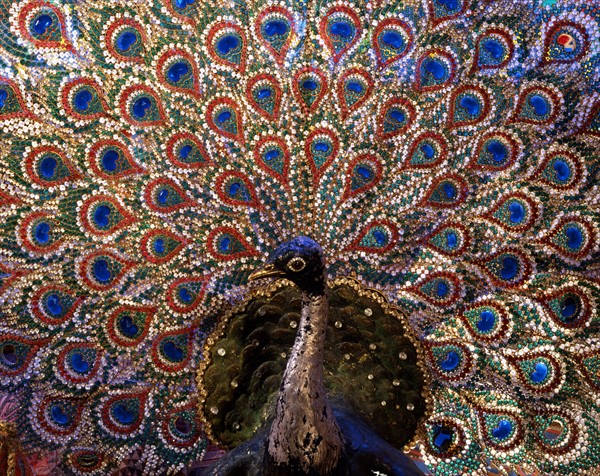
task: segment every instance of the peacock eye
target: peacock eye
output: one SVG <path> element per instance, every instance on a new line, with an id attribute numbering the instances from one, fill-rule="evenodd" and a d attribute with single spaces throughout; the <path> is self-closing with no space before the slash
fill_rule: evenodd
<path id="1" fill-rule="evenodd" d="M 294 257 L 289 261 L 287 265 L 290 270 L 294 272 L 298 272 L 304 269 L 306 265 L 306 263 L 304 259 L 299 257 Z"/>

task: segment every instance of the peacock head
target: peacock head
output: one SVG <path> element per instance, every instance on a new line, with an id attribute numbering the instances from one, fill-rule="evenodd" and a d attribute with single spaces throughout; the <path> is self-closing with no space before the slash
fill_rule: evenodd
<path id="1" fill-rule="evenodd" d="M 325 267 L 323 252 L 320 246 L 313 240 L 307 237 L 299 236 L 280 245 L 271 253 L 264 266 L 254 271 L 249 277 L 249 281 L 265 278 L 285 278 L 294 283 L 304 293 L 310 295 L 320 295 L 324 293 L 325 287 L 324 271 Z"/>

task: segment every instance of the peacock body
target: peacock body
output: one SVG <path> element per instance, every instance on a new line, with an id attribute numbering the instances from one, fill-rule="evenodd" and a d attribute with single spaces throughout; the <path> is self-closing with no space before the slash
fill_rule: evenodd
<path id="1" fill-rule="evenodd" d="M 325 363 L 327 388 L 348 396 L 386 440 L 399 448 L 418 443 L 428 465 L 438 475 L 480 474 L 491 464 L 505 472 L 517 466 L 547 474 L 597 474 L 600 461 L 599 215 L 600 99 L 600 3 L 595 0 L 209 0 L 0 0 L 0 386 L 12 401 L 19 452 L 53 460 L 52 474 L 105 475 L 117 470 L 128 457 L 145 474 L 174 474 L 207 457 L 210 439 L 231 448 L 250 437 L 268 417 L 297 323 L 300 297 L 281 283 L 260 295 L 248 277 L 274 247 L 303 234 L 323 247 L 332 296 Z M 16 459 L 18 472 L 32 474 L 25 459 Z M 0 446 L 0 465 L 9 445 Z"/>

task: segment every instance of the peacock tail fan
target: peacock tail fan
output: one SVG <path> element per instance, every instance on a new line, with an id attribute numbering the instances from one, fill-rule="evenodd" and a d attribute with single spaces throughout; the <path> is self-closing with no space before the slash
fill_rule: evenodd
<path id="1" fill-rule="evenodd" d="M 373 338 L 331 353 L 330 387 L 342 390 L 353 374 L 357 380 L 350 387 L 367 411 L 391 419 L 381 431 L 399 446 L 408 443 L 393 432 L 394 420 L 412 422 L 427 464 L 440 476 L 482 471 L 490 461 L 504 471 L 517 466 L 547 474 L 588 474 L 600 465 L 600 351 L 599 326 L 600 4 L 586 0 L 300 0 L 213 1 L 185 0 L 0 0 L 0 387 L 19 403 L 15 423 L 26 454 L 58 454 L 56 474 L 104 475 L 119 467 L 124 459 L 144 460 L 145 472 L 177 471 L 202 458 L 209 443 L 207 432 L 218 418 L 198 409 L 199 388 L 208 389 L 199 370 L 204 361 L 219 363 L 218 340 L 210 336 L 250 290 L 246 279 L 276 245 L 301 234 L 312 237 L 324 248 L 330 281 L 352 277 L 338 304 L 349 324 L 330 328 L 330 335 L 349 327 Z M 397 333 L 421 367 L 410 366 L 420 384 L 383 409 L 374 408 L 394 392 L 400 360 L 391 333 Z M 285 306 L 268 331 L 284 326 L 277 348 L 265 350 L 270 376 L 283 370 L 276 357 L 287 350 Z M 365 317 L 360 289 L 377 290 L 404 319 L 380 310 Z M 222 336 L 228 357 L 244 348 L 238 334 Z M 257 394 L 244 397 L 264 405 L 272 386 L 255 384 Z M 257 425 L 261 416 L 241 406 L 236 416 Z M 234 417 L 221 421 L 224 434 L 233 435 Z M 228 367 L 222 367 L 222 381 L 213 384 L 230 386 Z M 235 408 L 229 388 L 216 393 Z M 333 343 L 346 342 L 343 334 L 330 336 Z"/>

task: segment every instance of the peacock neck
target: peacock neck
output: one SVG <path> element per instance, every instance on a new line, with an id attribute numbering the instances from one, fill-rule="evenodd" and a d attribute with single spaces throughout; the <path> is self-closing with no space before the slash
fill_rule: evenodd
<path id="1" fill-rule="evenodd" d="M 340 432 L 332 413 L 323 382 L 323 357 L 327 326 L 328 304 L 328 289 L 323 285 L 321 293 L 311 294 L 303 294 L 301 319 L 296 337 L 283 378 L 276 406 L 275 416 L 268 439 L 267 456 L 271 465 L 289 473 L 329 475 L 334 471 L 339 462 L 343 445 Z"/>

